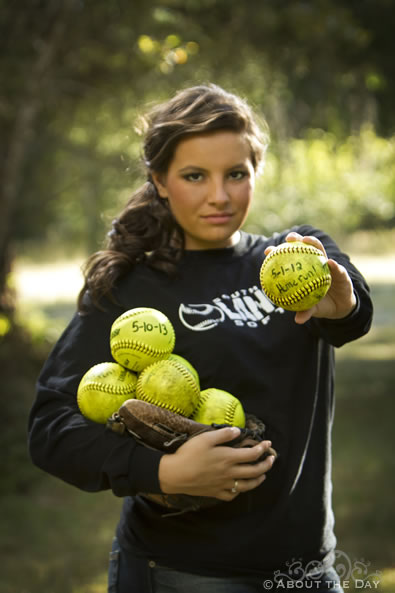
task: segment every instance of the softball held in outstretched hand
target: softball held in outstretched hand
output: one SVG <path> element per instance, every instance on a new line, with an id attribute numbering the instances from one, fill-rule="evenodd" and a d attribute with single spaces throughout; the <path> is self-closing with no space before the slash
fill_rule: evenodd
<path id="1" fill-rule="evenodd" d="M 155 309 L 146 307 L 139 307 L 127 311 L 115 320 L 111 328 L 110 339 L 110 346 L 112 355 L 119 364 L 135 372 L 141 372 L 144 368 L 153 363 L 167 358 L 172 353 L 175 343 L 175 332 L 170 320 L 161 312 Z"/>
<path id="2" fill-rule="evenodd" d="M 129 371 L 117 363 L 113 362 L 104 362 L 93 366 L 85 373 L 80 382 L 77 393 L 77 401 L 80 411 L 84 416 L 92 421 L 105 424 L 110 416 L 127 400 L 133 398 L 135 395 L 137 380 L 137 375 Z"/>
<path id="3" fill-rule="evenodd" d="M 201 392 L 195 409 L 191 418 L 197 422 L 210 425 L 213 423 L 218 424 L 227 424 L 239 427 L 244 429 L 246 420 L 244 411 L 241 402 L 234 396 L 226 391 L 215 388 L 209 388 L 202 391 Z"/>
<path id="4" fill-rule="evenodd" d="M 263 262 L 260 271 L 260 281 L 263 291 L 271 302 L 275 305 L 289 311 L 301 311 L 309 309 L 319 302 L 326 294 L 331 284 L 331 276 L 326 255 L 319 249 L 307 243 L 300 241 L 284 242 L 273 249 L 267 256 Z"/>

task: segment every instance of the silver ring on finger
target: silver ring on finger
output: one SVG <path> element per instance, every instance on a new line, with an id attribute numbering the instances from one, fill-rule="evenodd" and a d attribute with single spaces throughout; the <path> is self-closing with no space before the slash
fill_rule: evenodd
<path id="1" fill-rule="evenodd" d="M 234 484 L 231 490 L 231 492 L 235 494 L 236 493 L 238 492 L 237 488 L 238 486 L 238 482 L 235 478 L 234 483 Z"/>

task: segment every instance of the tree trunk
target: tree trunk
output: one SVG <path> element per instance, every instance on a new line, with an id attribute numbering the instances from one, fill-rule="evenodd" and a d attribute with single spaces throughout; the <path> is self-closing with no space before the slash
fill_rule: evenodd
<path id="1" fill-rule="evenodd" d="M 20 193 L 21 182 L 28 152 L 37 132 L 36 123 L 42 109 L 44 96 L 53 73 L 57 55 L 68 28 L 71 22 L 70 18 L 79 0 L 64 0 L 60 3 L 58 13 L 54 16 L 52 8 L 46 15 L 40 10 L 40 18 L 48 21 L 47 35 L 45 39 L 34 39 L 32 45 L 36 50 L 36 55 L 32 64 L 28 63 L 25 69 L 24 76 L 25 84 L 23 93 L 19 100 L 5 153 L 0 190 L 0 313 L 4 312 L 8 315 L 12 314 L 14 304 L 7 282 L 12 265 L 12 234 L 13 222 L 17 204 L 22 197 Z M 26 30 L 24 34 L 29 35 L 30 31 Z M 30 28 L 28 23 L 26 29 Z"/>

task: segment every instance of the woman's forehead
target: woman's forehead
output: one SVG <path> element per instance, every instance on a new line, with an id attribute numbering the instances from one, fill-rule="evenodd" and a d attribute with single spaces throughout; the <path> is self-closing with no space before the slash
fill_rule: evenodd
<path id="1" fill-rule="evenodd" d="M 241 164 L 251 160 L 251 147 L 245 133 L 230 131 L 232 130 L 223 130 L 205 134 L 200 134 L 191 136 L 184 139 L 179 142 L 175 150 L 170 167 L 181 168 L 188 166 L 197 166 L 203 168 L 208 168 L 214 164 L 219 165 L 222 163 L 227 166 L 232 166 L 235 164 Z"/>

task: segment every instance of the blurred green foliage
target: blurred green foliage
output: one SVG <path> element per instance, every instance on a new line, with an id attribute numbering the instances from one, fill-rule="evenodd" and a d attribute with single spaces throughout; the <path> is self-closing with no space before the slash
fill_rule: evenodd
<path id="1" fill-rule="evenodd" d="M 258 181 L 255 199 L 247 226 L 252 231 L 268 233 L 299 223 L 308 222 L 320 227 L 333 234 L 346 233 L 359 229 L 388 228 L 395 224 L 395 138 L 378 137 L 371 126 L 366 126 L 359 133 L 339 141 L 334 134 L 320 130 L 309 130 L 305 137 L 275 144 L 269 149 L 265 169 Z M 139 165 L 139 141 L 130 124 L 122 130 L 106 131 L 103 125 L 99 136 L 93 141 L 78 124 L 69 130 L 69 140 L 74 149 L 66 152 L 61 148 L 50 154 L 52 174 L 31 189 L 19 214 L 17 228 L 19 241 L 34 240 L 67 245 L 91 251 L 99 248 L 112 219 L 138 184 L 144 181 Z M 104 160 L 99 168 L 95 162 L 75 157 L 89 151 L 89 144 L 94 144 L 96 153 Z M 47 195 L 54 195 L 47 203 L 37 210 L 38 192 L 46 188 Z"/>
<path id="2" fill-rule="evenodd" d="M 298 223 L 311 222 L 337 236 L 360 229 L 388 228 L 393 226 L 395 219 L 395 138 L 387 139 L 377 136 L 371 126 L 365 126 L 358 134 L 339 141 L 334 134 L 320 130 L 310 130 L 304 139 L 291 139 L 283 144 L 278 144 L 268 156 L 265 171 L 258 184 L 257 195 L 249 220 L 249 229 L 259 231 L 275 231 Z"/>
<path id="3" fill-rule="evenodd" d="M 139 139 L 134 130 L 136 118 L 148 103 L 170 97 L 178 88 L 211 80 L 246 97 L 269 122 L 272 141 L 265 175 L 259 187 L 251 224 L 257 230 L 266 232 L 304 220 L 331 230 L 335 226 L 347 232 L 356 228 L 387 227 L 394 224 L 394 147 L 395 113 L 392 107 L 395 84 L 395 38 L 392 34 L 395 16 L 390 0 L 343 2 L 339 0 L 250 0 L 247 4 L 235 0 L 56 0 L 22 0 L 16 4 L 0 1 L 0 124 L 3 183 L 0 192 L 0 293 L 10 256 L 10 245 L 27 253 L 33 242 L 89 252 L 100 247 L 109 221 L 142 178 Z"/>

